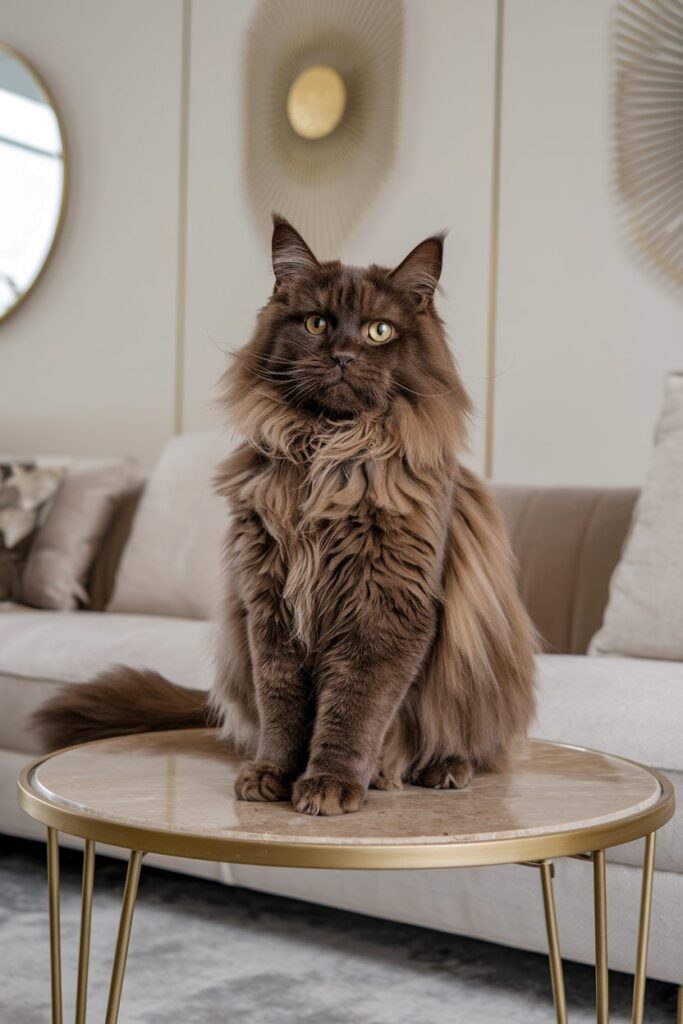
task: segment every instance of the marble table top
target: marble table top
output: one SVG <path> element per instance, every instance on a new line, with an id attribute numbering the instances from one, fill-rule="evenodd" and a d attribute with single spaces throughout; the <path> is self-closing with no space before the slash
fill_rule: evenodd
<path id="1" fill-rule="evenodd" d="M 644 767 L 606 754 L 534 740 L 506 772 L 476 776 L 467 790 L 430 790 L 408 786 L 397 792 L 372 791 L 360 812 L 327 819 L 298 814 L 288 803 L 246 803 L 234 799 L 233 782 L 239 763 L 212 730 L 188 730 L 116 738 L 76 747 L 38 762 L 26 775 L 23 789 L 39 800 L 22 801 L 27 812 L 52 825 L 61 811 L 72 814 L 65 831 L 122 845 L 165 852 L 180 852 L 183 837 L 194 839 L 194 847 L 184 855 L 260 863 L 278 863 L 277 846 L 371 850 L 399 848 L 408 854 L 411 848 L 494 845 L 585 832 L 612 832 L 622 824 L 661 806 L 664 792 L 659 778 Z M 244 852 L 244 843 L 270 847 L 269 856 Z M 652 829 L 645 824 L 636 834 L 643 835 Z M 588 840 L 576 850 L 593 848 Z M 474 853 L 462 862 L 475 862 Z M 304 863 L 316 864 L 311 854 Z M 323 857 L 319 867 L 332 863 Z M 226 856 L 218 856 L 221 842 Z"/>

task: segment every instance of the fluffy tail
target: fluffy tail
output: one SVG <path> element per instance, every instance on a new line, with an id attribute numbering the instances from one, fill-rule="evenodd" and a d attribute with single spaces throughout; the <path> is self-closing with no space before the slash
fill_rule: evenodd
<path id="1" fill-rule="evenodd" d="M 46 751 L 106 737 L 161 730 L 204 727 L 214 724 L 207 693 L 174 684 L 155 672 L 148 670 L 137 670 L 123 666 L 115 666 L 100 674 L 90 683 L 68 685 L 32 714 L 32 722 Z"/>

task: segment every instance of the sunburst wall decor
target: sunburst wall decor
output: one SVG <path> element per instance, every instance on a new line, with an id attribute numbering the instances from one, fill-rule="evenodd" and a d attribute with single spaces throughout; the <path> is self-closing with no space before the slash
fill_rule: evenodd
<path id="1" fill-rule="evenodd" d="M 264 234 L 270 231 L 270 213 L 275 210 L 290 218 L 321 258 L 336 256 L 338 248 L 377 193 L 392 167 L 396 145 L 402 56 L 403 6 L 401 0 L 264 0 L 257 9 L 249 31 L 246 64 L 246 168 L 247 186 L 254 213 Z"/>
<path id="2" fill-rule="evenodd" d="M 617 6 L 615 25 L 616 90 L 615 103 L 616 127 L 616 167 L 618 192 L 623 202 L 630 234 L 653 267 L 683 288 L 683 0 L 620 0 Z"/>

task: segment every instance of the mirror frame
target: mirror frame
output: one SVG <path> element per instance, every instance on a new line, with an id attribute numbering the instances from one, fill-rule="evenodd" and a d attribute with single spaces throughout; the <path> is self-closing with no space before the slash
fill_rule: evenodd
<path id="1" fill-rule="evenodd" d="M 0 52 L 20 61 L 34 78 L 48 100 L 57 122 L 62 144 L 63 172 L 63 185 L 59 212 L 52 241 L 41 266 L 30 285 L 10 308 L 0 315 L 0 326 L 20 308 L 43 276 L 52 259 L 56 247 L 61 236 L 66 211 L 70 177 L 69 157 L 66 137 L 63 120 L 53 95 L 43 78 L 29 59 L 10 45 L 0 41 Z"/>

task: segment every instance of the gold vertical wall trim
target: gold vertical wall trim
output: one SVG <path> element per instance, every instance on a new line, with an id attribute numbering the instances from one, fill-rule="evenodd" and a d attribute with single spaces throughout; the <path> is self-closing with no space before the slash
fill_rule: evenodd
<path id="1" fill-rule="evenodd" d="M 191 50 L 191 0 L 182 0 L 180 121 L 177 244 L 178 248 L 176 280 L 176 319 L 173 427 L 176 434 L 183 431 L 184 416 L 185 338 L 186 275 L 187 251 L 188 160 L 189 125 L 190 58 Z"/>
<path id="2" fill-rule="evenodd" d="M 495 70 L 491 192 L 490 215 L 489 272 L 486 372 L 485 433 L 485 471 L 487 478 L 493 475 L 496 353 L 499 240 L 501 138 L 502 114 L 504 24 L 505 0 L 497 0 L 496 7 Z"/>

